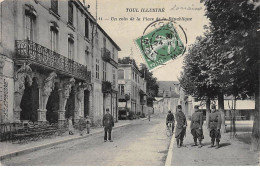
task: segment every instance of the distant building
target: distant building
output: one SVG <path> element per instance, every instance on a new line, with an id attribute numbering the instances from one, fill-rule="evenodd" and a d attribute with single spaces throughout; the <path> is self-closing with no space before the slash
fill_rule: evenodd
<path id="1" fill-rule="evenodd" d="M 175 81 L 158 81 L 157 83 L 159 87 L 157 97 L 155 98 L 156 100 L 154 103 L 154 112 L 157 113 L 168 113 L 169 110 L 173 112 L 174 114 L 176 111 L 176 107 L 179 103 L 179 97 L 180 99 L 179 90 L 179 83 Z"/>
<path id="2" fill-rule="evenodd" d="M 128 64 L 119 64 L 118 69 L 118 80 L 119 100 L 119 113 L 125 114 L 124 113 L 125 107 L 127 107 L 129 112 L 130 111 L 132 112 L 136 115 L 140 115 L 142 113 L 146 113 L 146 81 L 141 77 L 142 75 L 138 68 L 136 64 L 130 63 Z M 121 115 L 124 116 L 126 115 Z"/>

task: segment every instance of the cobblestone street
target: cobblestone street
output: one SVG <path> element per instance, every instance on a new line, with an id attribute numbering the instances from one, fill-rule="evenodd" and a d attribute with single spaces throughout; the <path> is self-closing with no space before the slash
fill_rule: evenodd
<path id="1" fill-rule="evenodd" d="M 103 133 L 101 134 L 94 135 L 85 139 L 82 139 L 41 150 L 2 161 L 2 165 L 55 165 L 97 165 L 105 166 L 112 165 L 144 165 L 149 166 L 156 165 L 156 166 L 165 164 L 165 160 L 168 152 L 169 143 L 171 138 L 166 136 L 165 127 L 165 118 L 162 114 L 161 117 L 152 118 L 150 122 L 148 120 L 142 121 L 133 121 L 132 124 L 125 127 L 113 130 L 112 135 L 114 142 L 103 142 Z"/>

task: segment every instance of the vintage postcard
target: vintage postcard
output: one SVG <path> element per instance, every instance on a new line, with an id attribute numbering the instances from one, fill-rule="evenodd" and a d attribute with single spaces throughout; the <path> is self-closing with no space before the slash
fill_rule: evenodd
<path id="1" fill-rule="evenodd" d="M 259 166 L 259 120 L 259 94 L 260 8 L 260 0 L 0 0 L 0 166 L 209 166 Z"/>

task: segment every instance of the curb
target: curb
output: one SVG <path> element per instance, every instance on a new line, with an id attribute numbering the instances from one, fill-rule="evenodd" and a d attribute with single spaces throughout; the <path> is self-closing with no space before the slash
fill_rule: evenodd
<path id="1" fill-rule="evenodd" d="M 14 152 L 13 152 L 0 156 L 0 161 L 5 159 L 17 156 L 24 154 L 28 154 L 28 153 L 43 149 L 54 146 L 60 144 L 66 143 L 71 141 L 83 139 L 89 137 L 93 135 L 98 134 L 103 132 L 103 130 L 99 130 L 101 131 L 97 131 L 84 136 L 80 136 L 64 140 L 54 142 L 33 147 L 21 150 Z M 124 124 L 114 127 L 114 129 L 120 128 L 126 126 L 131 125 L 131 123 L 128 123 Z"/>
<path id="2" fill-rule="evenodd" d="M 171 166 L 172 157 L 173 151 L 173 147 L 175 139 L 173 138 L 175 138 L 173 133 L 172 135 L 172 139 L 171 137 L 170 145 L 168 151 L 167 157 L 165 162 L 165 166 Z"/>

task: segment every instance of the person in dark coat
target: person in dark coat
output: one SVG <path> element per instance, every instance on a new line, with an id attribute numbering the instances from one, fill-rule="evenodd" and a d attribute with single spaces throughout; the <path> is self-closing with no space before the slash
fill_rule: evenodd
<path id="1" fill-rule="evenodd" d="M 168 114 L 166 118 L 166 125 L 168 128 L 168 124 L 171 123 L 172 123 L 172 134 L 174 131 L 174 123 L 175 121 L 174 116 L 169 109 Z"/>
<path id="2" fill-rule="evenodd" d="M 202 131 L 203 121 L 203 114 L 199 111 L 199 107 L 200 106 L 196 105 L 194 107 L 195 112 L 192 115 L 191 119 L 191 123 L 190 127 L 191 129 L 191 133 L 193 136 L 194 141 L 194 145 L 192 146 L 197 146 L 197 138 L 199 141 L 199 148 L 203 147 L 202 146 L 202 139 L 204 139 L 203 130 Z"/>
<path id="3" fill-rule="evenodd" d="M 177 143 L 178 148 L 181 148 L 179 147 L 183 146 L 183 140 L 186 133 L 187 121 L 185 115 L 182 111 L 182 107 L 183 106 L 179 105 L 177 107 L 176 117 L 175 115 L 176 119 L 177 125 L 176 124 L 175 136 Z"/>
<path id="4" fill-rule="evenodd" d="M 107 107 L 106 112 L 106 113 L 103 117 L 103 122 L 102 120 L 104 129 L 105 132 L 104 137 L 104 142 L 108 141 L 107 140 L 107 132 L 108 134 L 108 139 L 111 143 L 112 141 L 111 137 L 112 129 L 114 126 L 114 121 L 113 116 L 109 113 L 109 109 Z"/>
<path id="5" fill-rule="evenodd" d="M 215 139 L 216 141 L 216 148 L 217 150 L 220 146 L 219 144 L 221 136 L 220 130 L 221 128 L 221 122 L 222 124 L 221 118 L 221 114 L 217 111 L 216 110 L 216 106 L 214 105 L 212 105 L 211 108 L 212 109 L 210 115 L 209 113 L 208 128 L 210 130 L 211 144 L 212 145 L 208 148 L 210 148 L 214 147 Z"/>

